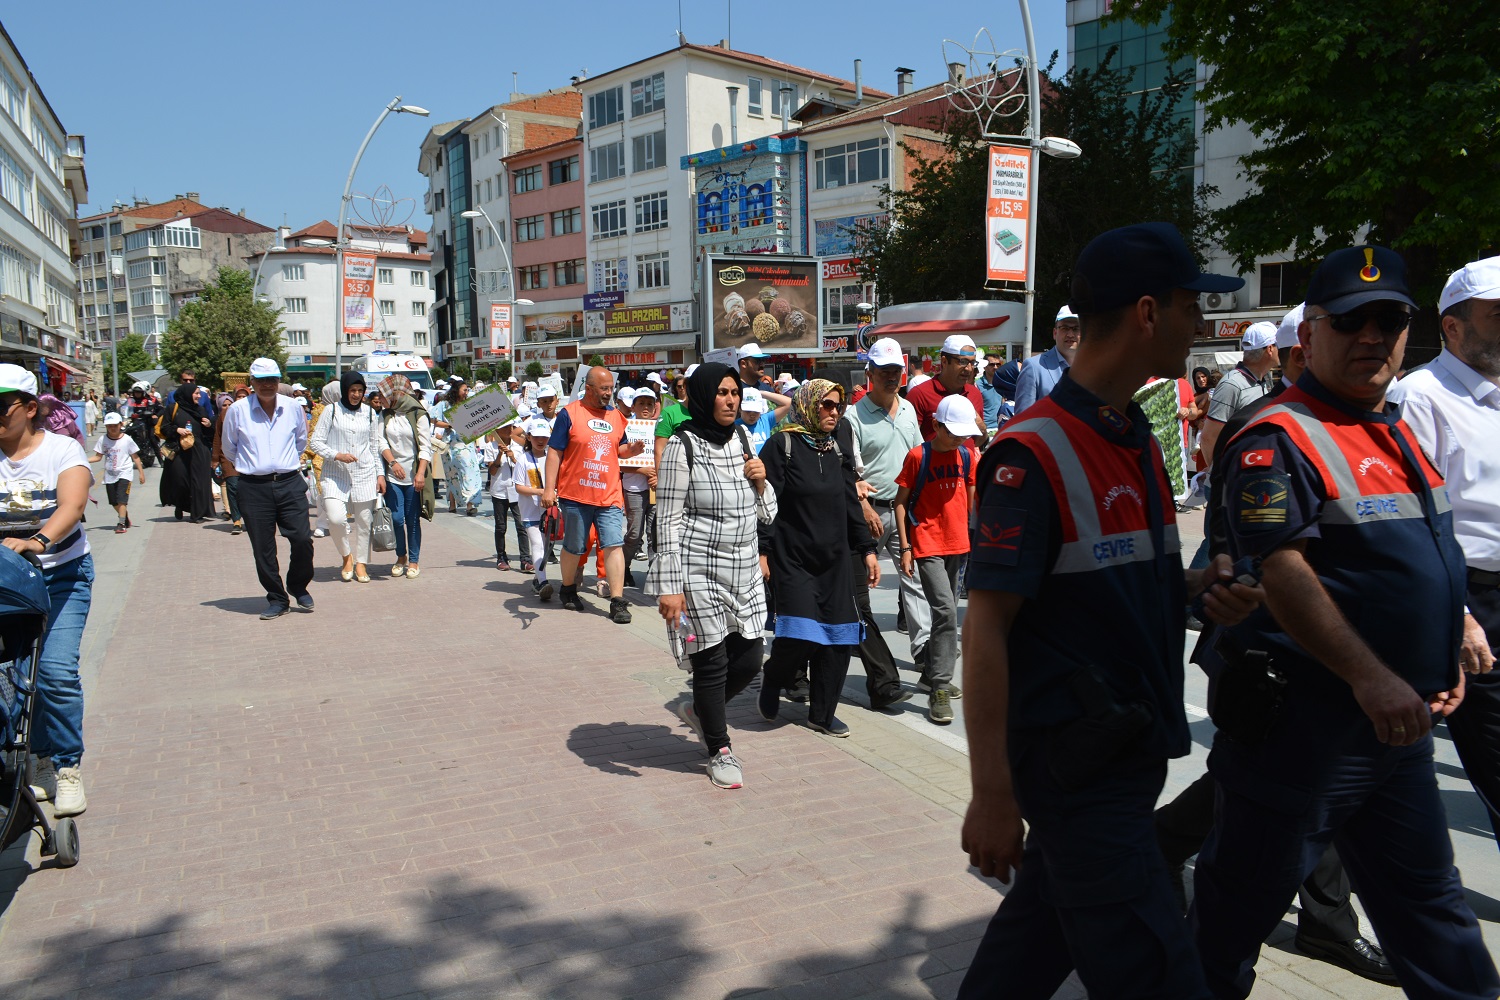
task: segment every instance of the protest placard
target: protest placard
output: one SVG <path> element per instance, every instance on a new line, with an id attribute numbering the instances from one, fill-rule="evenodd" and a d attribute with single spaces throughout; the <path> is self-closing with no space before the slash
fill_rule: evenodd
<path id="1" fill-rule="evenodd" d="M 508 394 L 501 385 L 494 385 L 471 395 L 465 400 L 450 409 L 445 418 L 451 425 L 455 433 L 466 443 L 471 443 L 489 431 L 512 422 L 516 416 L 516 410 Z"/>
<path id="2" fill-rule="evenodd" d="M 656 419 L 631 418 L 627 422 L 627 438 L 631 441 L 644 441 L 647 447 L 641 454 L 631 458 L 623 458 L 619 460 L 620 467 L 634 469 L 653 468 L 655 465 L 654 450 Z"/>

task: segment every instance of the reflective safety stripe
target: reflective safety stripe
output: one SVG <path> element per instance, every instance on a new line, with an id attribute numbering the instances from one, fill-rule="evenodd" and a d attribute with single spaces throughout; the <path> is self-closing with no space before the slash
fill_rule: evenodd
<path id="1" fill-rule="evenodd" d="M 1138 531 L 1119 533 L 1106 536 L 1081 536 L 1078 541 L 1062 544 L 1053 572 L 1060 573 L 1088 572 L 1138 562 L 1148 562 L 1156 558 L 1149 528 Z M 1171 555 L 1180 552 L 1180 542 L 1176 524 L 1164 525 L 1163 541 L 1166 552 Z"/>
<path id="2" fill-rule="evenodd" d="M 1380 520 L 1425 519 L 1420 497 L 1413 494 L 1390 494 L 1388 495 L 1342 497 L 1324 502 L 1320 522 L 1332 525 L 1354 525 Z"/>
<path id="3" fill-rule="evenodd" d="M 1297 402 L 1286 402 L 1269 406 L 1247 424 L 1244 431 L 1280 413 L 1286 413 L 1294 419 L 1299 429 L 1307 436 L 1315 454 L 1310 457 L 1333 478 L 1332 488 L 1339 497 L 1357 497 L 1360 491 L 1354 473 L 1336 442 L 1324 423 L 1305 404 Z"/>

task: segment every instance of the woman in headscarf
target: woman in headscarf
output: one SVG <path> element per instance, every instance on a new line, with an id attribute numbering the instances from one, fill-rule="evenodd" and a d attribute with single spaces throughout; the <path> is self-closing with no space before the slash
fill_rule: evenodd
<path id="1" fill-rule="evenodd" d="M 414 579 L 420 575 L 419 564 L 424 495 L 432 453 L 432 425 L 425 408 L 410 390 L 410 382 L 403 376 L 388 376 L 381 382 L 381 391 L 389 403 L 381 420 L 381 457 L 385 463 L 387 487 L 385 495 L 392 514 L 397 560 L 391 571 L 393 576 Z"/>
<path id="2" fill-rule="evenodd" d="M 176 519 L 181 520 L 186 509 L 192 523 L 202 523 L 213 515 L 211 441 L 205 440 L 210 428 L 204 424 L 208 419 L 196 399 L 197 386 L 185 382 L 175 390 L 168 408 L 164 429 L 166 442 L 176 453 L 176 457 L 163 465 L 164 501 L 174 507 Z"/>
<path id="3" fill-rule="evenodd" d="M 310 436 L 309 448 L 322 458 L 319 488 L 331 538 L 343 561 L 340 576 L 345 581 L 371 582 L 367 570 L 375 495 L 387 491 L 379 457 L 382 445 L 381 426 L 372 409 L 363 404 L 366 385 L 363 375 L 353 370 L 342 372 L 339 381 L 326 384 L 323 391 L 325 407 Z M 349 536 L 349 518 L 353 519 L 353 541 Z"/>
<path id="4" fill-rule="evenodd" d="M 757 530 L 771 525 L 777 516 L 777 494 L 766 486 L 766 469 L 751 450 L 748 435 L 737 423 L 741 387 L 734 371 L 722 364 L 705 363 L 688 380 L 687 402 L 690 418 L 665 445 L 658 474 L 657 501 L 658 546 L 647 577 L 646 592 L 659 596 L 659 613 L 682 641 L 691 666 L 693 698 L 678 709 L 683 720 L 700 734 L 709 757 L 708 776 L 717 787 L 740 788 L 744 778 L 727 733 L 726 705 L 756 677 L 762 662 L 762 635 L 766 612 L 758 555 Z"/>
<path id="5" fill-rule="evenodd" d="M 228 515 L 232 521 L 231 534 L 237 535 L 243 532 L 243 521 L 238 502 L 238 472 L 234 465 L 231 456 L 222 451 L 222 431 L 225 415 L 232 403 L 248 396 L 250 391 L 248 386 L 242 385 L 235 388 L 232 398 L 227 396 L 223 398 L 215 419 L 212 456 L 222 483 L 221 490 L 223 494 Z"/>
<path id="6" fill-rule="evenodd" d="M 845 737 L 850 731 L 834 714 L 849 665 L 851 650 L 862 640 L 863 628 L 855 600 L 854 553 L 861 553 L 870 588 L 879 584 L 876 550 L 855 491 L 856 476 L 849 451 L 840 447 L 833 436 L 843 412 L 844 388 L 825 379 L 813 379 L 796 389 L 788 416 L 760 451 L 767 478 L 777 494 L 779 509 L 775 524 L 760 531 L 762 570 L 773 582 L 775 637 L 758 701 L 761 714 L 770 721 L 779 713 L 779 691 L 790 685 L 799 667 L 807 666 L 810 684 L 808 726 L 827 735 Z"/>

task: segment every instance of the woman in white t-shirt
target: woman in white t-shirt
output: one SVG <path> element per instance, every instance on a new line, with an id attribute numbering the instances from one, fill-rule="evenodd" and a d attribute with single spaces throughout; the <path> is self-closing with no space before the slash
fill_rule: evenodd
<path id="1" fill-rule="evenodd" d="M 90 606 L 94 573 L 89 544 L 80 524 L 92 480 L 86 455 L 77 440 L 43 430 L 46 415 L 38 398 L 36 378 L 17 365 L 0 364 L 0 544 L 38 560 L 48 589 L 52 611 L 37 668 L 37 698 L 32 733 L 32 749 L 41 762 L 34 782 L 44 797 L 53 797 L 57 817 L 79 815 L 87 808 L 80 768 L 82 752 L 83 695 L 79 673 L 79 650 Z"/>

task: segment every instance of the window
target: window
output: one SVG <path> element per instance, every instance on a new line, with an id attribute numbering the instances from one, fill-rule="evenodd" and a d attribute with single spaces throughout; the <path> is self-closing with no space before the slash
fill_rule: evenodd
<path id="1" fill-rule="evenodd" d="M 128 266 L 128 275 L 131 280 L 145 280 L 155 274 L 161 274 L 164 269 L 165 261 L 156 258 L 149 260 L 132 262 Z M 103 290 L 106 286 L 106 279 L 100 278 L 97 282 L 98 289 Z M 164 265 L 160 269 L 154 265 Z"/>
<path id="2" fill-rule="evenodd" d="M 121 231 L 122 223 L 118 222 L 110 223 L 109 230 L 109 236 L 117 236 L 121 235 Z"/>
<path id="3" fill-rule="evenodd" d="M 639 233 L 666 228 L 668 224 L 667 192 L 663 191 L 636 197 L 634 201 L 635 211 L 635 232 Z"/>
<path id="4" fill-rule="evenodd" d="M 149 336 L 166 333 L 168 322 L 167 317 L 155 316 L 134 319 L 133 332 L 145 336 Z"/>
<path id="5" fill-rule="evenodd" d="M 387 350 L 394 350 L 399 348 L 399 335 L 394 332 L 386 333 L 384 337 L 386 343 Z"/>
<path id="6" fill-rule="evenodd" d="M 168 304 L 167 294 L 162 288 L 146 288 L 146 289 L 131 292 L 131 305 L 136 308 L 147 308 L 152 306 Z"/>
<path id="7" fill-rule="evenodd" d="M 590 149 L 590 183 L 597 182 L 621 176 L 625 174 L 624 157 L 624 140 Z"/>
<path id="8" fill-rule="evenodd" d="M 515 171 L 515 193 L 520 194 L 539 190 L 542 186 L 542 165 L 534 165 Z"/>
<path id="9" fill-rule="evenodd" d="M 613 201 L 592 207 L 593 239 L 597 240 L 626 235 L 628 227 L 625 200 Z"/>
<path id="10" fill-rule="evenodd" d="M 515 219 L 514 223 L 516 231 L 515 239 L 517 243 L 542 239 L 546 235 L 544 214 Z"/>
<path id="11" fill-rule="evenodd" d="M 7 66 L 0 64 L 0 106 L 14 121 L 18 127 L 22 125 L 24 101 L 24 93 Z"/>
<path id="12" fill-rule="evenodd" d="M 552 236 L 559 236 L 582 232 L 581 215 L 581 208 L 576 207 L 551 213 L 552 227 Z"/>
<path id="13" fill-rule="evenodd" d="M 584 272 L 585 262 L 582 258 L 554 263 L 554 286 L 560 286 L 582 284 L 584 280 Z"/>
<path id="14" fill-rule="evenodd" d="M 428 346 L 428 333 L 425 331 L 418 331 L 413 334 L 413 346 L 424 348 Z"/>
<path id="15" fill-rule="evenodd" d="M 488 154 L 490 150 L 490 137 L 487 132 L 482 135 L 482 140 L 483 154 Z"/>
<path id="16" fill-rule="evenodd" d="M 474 202 L 477 204 L 482 202 L 482 185 L 480 182 L 476 181 L 474 185 Z"/>
<path id="17" fill-rule="evenodd" d="M 485 181 L 485 201 L 487 202 L 493 200 L 493 179 L 487 177 Z"/>
<path id="18" fill-rule="evenodd" d="M 834 188 L 883 180 L 889 178 L 889 140 L 883 137 L 814 151 L 815 171 L 815 184 L 817 189 Z"/>
<path id="19" fill-rule="evenodd" d="M 823 321 L 825 326 L 854 326 L 858 321 L 856 306 L 861 302 L 874 302 L 874 284 L 851 284 L 824 288 L 824 312 Z"/>
<path id="20" fill-rule="evenodd" d="M 4 147 L 0 145 L 0 195 L 29 219 L 31 213 L 31 175 Z"/>
<path id="21" fill-rule="evenodd" d="M 163 232 L 164 239 L 160 241 L 167 246 L 197 249 L 201 247 L 201 232 L 198 228 L 168 225 L 164 227 Z"/>
<path id="22" fill-rule="evenodd" d="M 754 116 L 763 116 L 763 87 L 761 78 L 749 77 L 747 83 L 747 113 Z"/>
<path id="23" fill-rule="evenodd" d="M 309 345 L 309 331 L 305 330 L 286 330 L 284 335 L 287 346 L 302 346 L 304 347 Z"/>
<path id="24" fill-rule="evenodd" d="M 665 105 L 664 73 L 657 73 L 652 76 L 631 82 L 631 117 L 637 117 L 663 109 Z"/>
<path id="25" fill-rule="evenodd" d="M 425 317 L 427 314 L 427 307 L 425 301 L 413 301 L 411 304 L 411 315 L 414 317 Z"/>
<path id="26" fill-rule="evenodd" d="M 664 252 L 636 256 L 637 287 L 642 289 L 667 287 L 670 283 L 669 266 L 669 254 Z"/>
<path id="27" fill-rule="evenodd" d="M 387 285 L 394 284 L 394 268 L 383 267 L 377 269 L 377 283 Z"/>
<path id="28" fill-rule="evenodd" d="M 664 129 L 647 135 L 633 137 L 632 143 L 633 158 L 631 171 L 636 172 L 654 169 L 666 166 L 666 133 Z"/>
<path id="29" fill-rule="evenodd" d="M 623 87 L 619 86 L 588 96 L 588 115 L 590 130 L 624 120 L 623 99 Z"/>
<path id="30" fill-rule="evenodd" d="M 50 170 L 61 180 L 63 176 L 61 147 L 46 128 L 38 114 L 33 112 L 31 120 L 30 137 L 33 145 Z"/>
<path id="31" fill-rule="evenodd" d="M 624 259 L 604 259 L 595 261 L 596 276 L 596 291 L 606 292 L 611 291 L 628 291 L 627 269 L 628 261 Z"/>
<path id="32" fill-rule="evenodd" d="M 363 339 L 363 334 L 358 332 L 346 332 L 344 335 L 344 346 L 359 345 Z"/>
<path id="33" fill-rule="evenodd" d="M 290 297 L 283 299 L 283 311 L 290 314 L 301 314 L 307 312 L 307 299 L 304 297 Z"/>
<path id="34" fill-rule="evenodd" d="M 388 317 L 394 317 L 396 309 L 394 300 L 383 299 L 378 301 L 379 312 L 381 316 Z"/>
<path id="35" fill-rule="evenodd" d="M 575 155 L 566 158 L 550 161 L 548 165 L 549 173 L 549 184 L 554 185 L 576 181 L 580 179 L 579 157 Z"/>
<path id="36" fill-rule="evenodd" d="M 426 287 L 427 283 L 427 276 L 426 272 L 412 270 L 410 273 L 410 284 L 414 287 Z"/>
<path id="37" fill-rule="evenodd" d="M 539 265 L 535 266 L 522 267 L 518 269 L 518 285 L 521 290 L 532 290 L 545 289 L 547 285 L 546 266 Z"/>
<path id="38" fill-rule="evenodd" d="M 91 226 L 89 238 L 91 241 L 104 239 L 104 226 Z"/>
<path id="39" fill-rule="evenodd" d="M 1259 300 L 1260 307 L 1287 306 L 1300 301 L 1312 272 L 1311 265 L 1292 263 L 1266 263 L 1259 266 L 1260 283 Z"/>
<path id="40" fill-rule="evenodd" d="M 282 266 L 282 279 L 285 281 L 301 281 L 305 280 L 305 265 L 301 264 L 286 264 Z"/>

